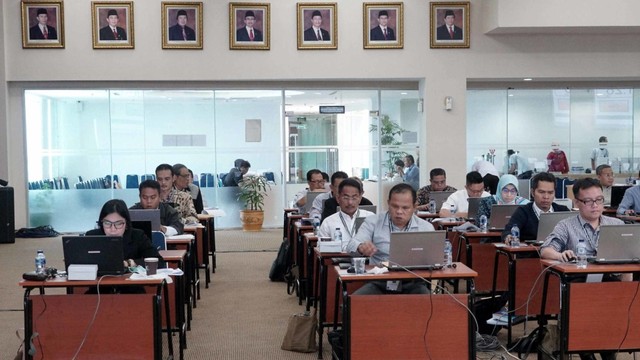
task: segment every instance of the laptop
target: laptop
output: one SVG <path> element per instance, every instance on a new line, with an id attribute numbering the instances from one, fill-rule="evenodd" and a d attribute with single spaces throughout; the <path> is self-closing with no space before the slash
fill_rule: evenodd
<path id="1" fill-rule="evenodd" d="M 62 236 L 64 262 L 65 260 L 65 270 L 68 271 L 69 265 L 82 265 L 93 264 L 98 265 L 97 276 L 110 275 L 121 275 L 125 273 L 123 247 L 123 241 L 122 237 L 107 236 L 99 235 L 88 235 L 84 236 Z"/>
<path id="2" fill-rule="evenodd" d="M 318 195 L 326 193 L 325 191 L 308 191 L 306 195 L 306 202 L 304 208 L 304 212 L 307 213 L 311 210 L 313 203 L 315 199 Z"/>
<path id="3" fill-rule="evenodd" d="M 537 234 L 536 243 L 541 244 L 553 230 L 558 223 L 562 220 L 568 218 L 572 216 L 577 216 L 577 212 L 565 211 L 566 212 L 559 211 L 561 212 L 545 213 L 540 214 L 538 229 Z"/>
<path id="4" fill-rule="evenodd" d="M 436 209 L 441 209 L 441 208 L 443 204 L 453 192 L 451 191 L 434 191 L 429 193 L 429 200 L 435 200 L 436 204 Z"/>
<path id="5" fill-rule="evenodd" d="M 523 205 L 496 205 L 491 206 L 491 216 L 488 225 L 488 229 L 493 230 L 503 230 L 511 218 L 511 217 L 518 207 Z"/>
<path id="6" fill-rule="evenodd" d="M 413 270 L 437 270 L 443 268 L 444 241 L 446 238 L 446 231 L 428 231 L 426 232 L 392 232 L 390 236 L 389 257 L 389 263 L 387 267 L 391 271 L 401 271 L 406 269 Z"/>
<path id="7" fill-rule="evenodd" d="M 611 189 L 611 200 L 610 207 L 615 208 L 617 208 L 620 204 L 622 200 L 627 189 L 631 187 L 632 186 L 626 185 L 621 185 L 619 186 L 612 186 Z"/>
<path id="8" fill-rule="evenodd" d="M 518 182 L 518 187 L 519 191 L 518 192 L 520 196 L 527 199 L 532 200 L 532 198 L 530 192 L 530 179 L 519 179 Z"/>
<path id="9" fill-rule="evenodd" d="M 602 225 L 600 229 L 597 253 L 597 256 L 589 259 L 590 262 L 601 264 L 621 264 L 640 263 L 640 224 L 625 224 L 623 225 Z"/>
<path id="10" fill-rule="evenodd" d="M 467 199 L 468 203 L 468 213 L 467 218 L 470 219 L 477 219 L 478 215 L 478 212 L 480 204 L 483 198 L 469 198 Z"/>
<path id="11" fill-rule="evenodd" d="M 148 238 L 151 239 L 153 238 L 152 233 L 154 231 L 161 231 L 160 213 L 160 209 L 130 209 L 129 212 L 132 224 L 132 227 L 144 231 Z"/>

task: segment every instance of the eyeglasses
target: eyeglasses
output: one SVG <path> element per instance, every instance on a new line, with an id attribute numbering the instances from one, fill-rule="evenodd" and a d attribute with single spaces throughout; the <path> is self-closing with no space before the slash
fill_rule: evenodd
<path id="1" fill-rule="evenodd" d="M 342 201 L 347 202 L 358 202 L 360 201 L 360 197 L 356 196 L 353 197 L 349 196 L 341 196 Z"/>
<path id="2" fill-rule="evenodd" d="M 503 188 L 502 191 L 503 193 L 507 193 L 516 194 L 518 193 L 518 190 L 514 188 L 510 189 L 512 188 Z"/>
<path id="3" fill-rule="evenodd" d="M 178 174 L 178 176 L 185 178 L 189 178 L 190 174 L 186 173 L 188 174 Z"/>
<path id="4" fill-rule="evenodd" d="M 589 206 L 593 206 L 594 204 L 601 205 L 603 204 L 605 200 L 604 197 L 599 197 L 594 200 L 595 199 L 579 199 L 577 198 L 575 199 L 583 203 L 584 205 Z"/>
<path id="5" fill-rule="evenodd" d="M 112 228 L 112 227 L 118 230 L 122 229 L 126 224 L 126 222 L 121 220 L 122 221 L 118 221 L 112 222 L 107 220 L 103 220 L 102 223 L 103 228 Z"/>
<path id="6" fill-rule="evenodd" d="M 324 184 L 325 182 L 325 180 L 313 180 L 308 182 L 318 184 Z"/>

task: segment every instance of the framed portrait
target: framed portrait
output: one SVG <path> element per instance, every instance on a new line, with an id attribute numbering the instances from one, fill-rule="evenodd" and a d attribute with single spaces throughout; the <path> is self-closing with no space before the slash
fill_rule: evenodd
<path id="1" fill-rule="evenodd" d="M 470 15 L 469 11 L 470 7 L 469 2 L 430 2 L 430 48 L 470 48 Z"/>
<path id="2" fill-rule="evenodd" d="M 63 1 L 49 1 L 45 2 L 29 1 L 21 0 L 22 18 L 22 44 L 23 48 L 64 48 L 64 22 Z"/>
<path id="3" fill-rule="evenodd" d="M 92 2 L 92 25 L 93 49 L 134 49 L 134 20 L 133 1 L 128 2 Z"/>
<path id="4" fill-rule="evenodd" d="M 338 36 L 337 27 L 337 3 L 297 3 L 297 43 L 298 49 L 337 49 L 337 40 Z"/>
<path id="5" fill-rule="evenodd" d="M 162 49 L 203 49 L 203 40 L 202 36 L 203 30 L 203 25 L 202 2 L 162 2 Z"/>
<path id="6" fill-rule="evenodd" d="M 399 49 L 403 48 L 403 2 L 395 3 L 363 3 L 363 43 L 365 49 Z"/>
<path id="7" fill-rule="evenodd" d="M 235 50 L 270 50 L 270 4 L 266 3 L 229 3 L 229 37 L 230 49 Z"/>

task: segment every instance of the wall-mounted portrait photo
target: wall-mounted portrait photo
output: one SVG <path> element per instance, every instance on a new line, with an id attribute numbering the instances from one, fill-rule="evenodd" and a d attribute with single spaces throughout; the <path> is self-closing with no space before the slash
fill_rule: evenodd
<path id="1" fill-rule="evenodd" d="M 133 8 L 133 2 L 92 2 L 92 19 L 93 49 L 111 49 L 115 48 L 130 49 L 134 49 L 134 31 Z"/>
<path id="2" fill-rule="evenodd" d="M 50 2 L 35 2 L 22 0 L 21 4 L 22 12 L 22 42 L 23 48 L 64 48 L 64 30 L 63 7 L 62 1 Z"/>
<path id="3" fill-rule="evenodd" d="M 470 48 L 469 23 L 469 2 L 431 2 L 430 20 L 430 48 Z"/>
<path id="4" fill-rule="evenodd" d="M 392 49 L 403 48 L 403 3 L 363 3 L 363 21 L 364 25 L 363 34 L 363 43 L 365 49 L 372 49 L 376 48 L 383 49 Z"/>
<path id="5" fill-rule="evenodd" d="M 229 7 L 230 27 L 229 31 L 230 41 L 230 49 L 239 50 L 269 50 L 270 46 L 270 27 L 269 23 L 270 15 L 270 4 L 229 3 Z"/>
<path id="6" fill-rule="evenodd" d="M 162 5 L 162 40 L 162 45 L 163 49 L 203 49 L 202 28 L 202 2 L 193 3 L 179 2 L 163 2 Z"/>
<path id="7" fill-rule="evenodd" d="M 298 49 L 337 49 L 337 3 L 297 3 L 297 31 Z"/>

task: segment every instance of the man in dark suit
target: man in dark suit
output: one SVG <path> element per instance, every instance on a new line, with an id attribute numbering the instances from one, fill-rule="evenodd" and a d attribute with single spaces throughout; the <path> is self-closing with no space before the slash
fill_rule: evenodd
<path id="1" fill-rule="evenodd" d="M 263 36 L 261 31 L 254 28 L 255 20 L 255 15 L 253 11 L 249 10 L 245 12 L 244 18 L 244 22 L 245 26 L 237 30 L 236 35 L 236 41 L 241 42 L 251 42 L 249 41 L 262 42 L 263 40 Z"/>
<path id="2" fill-rule="evenodd" d="M 177 24 L 169 28 L 169 41 L 196 41 L 196 35 L 194 30 L 186 25 L 188 18 L 186 10 L 179 10 L 177 13 Z"/>
<path id="3" fill-rule="evenodd" d="M 117 25 L 119 21 L 119 15 L 115 9 L 110 9 L 107 14 L 107 18 L 106 18 L 108 25 L 100 29 L 99 34 L 99 39 L 102 41 L 106 41 L 127 40 L 127 36 L 126 32 L 122 27 L 118 27 Z"/>
<path id="4" fill-rule="evenodd" d="M 437 28 L 436 39 L 439 40 L 463 40 L 463 30 L 460 28 L 454 25 L 455 17 L 453 10 L 446 10 L 444 18 L 445 24 Z"/>
<path id="5" fill-rule="evenodd" d="M 395 41 L 396 39 L 395 34 L 393 29 L 387 26 L 389 16 L 387 10 L 381 10 L 378 14 L 378 25 L 370 30 L 370 41 Z"/>
<path id="6" fill-rule="evenodd" d="M 330 41 L 330 35 L 328 31 L 321 28 L 322 22 L 322 16 L 320 10 L 313 10 L 311 18 L 312 26 L 304 31 L 304 41 Z"/>
<path id="7" fill-rule="evenodd" d="M 30 28 L 30 40 L 57 40 L 57 32 L 55 28 L 51 26 L 47 25 L 48 20 L 48 16 L 47 9 L 43 8 L 39 8 L 36 13 L 37 17 L 38 24 Z"/>

